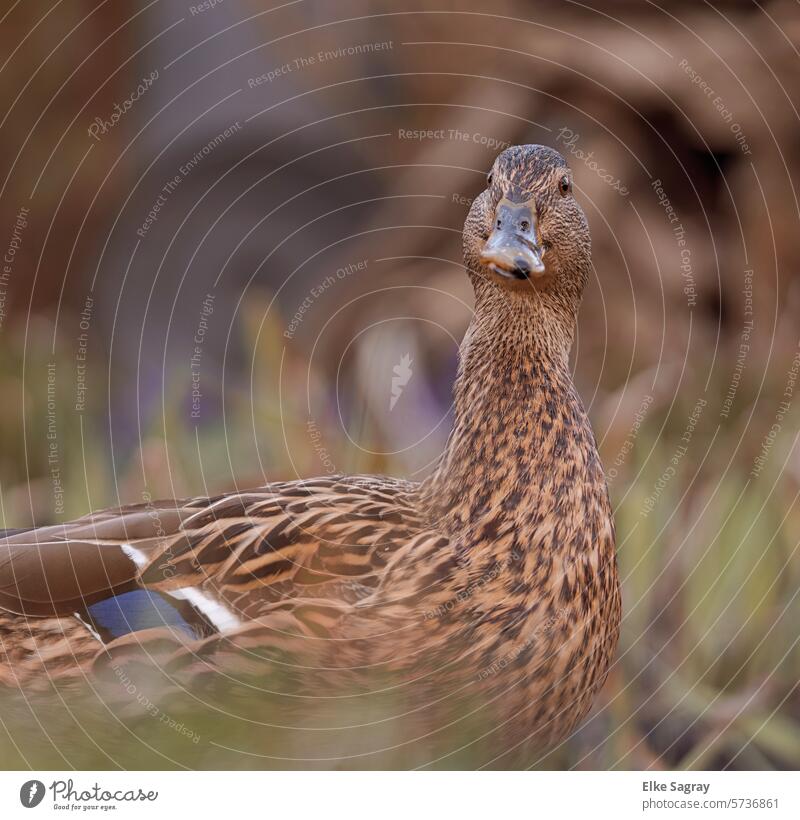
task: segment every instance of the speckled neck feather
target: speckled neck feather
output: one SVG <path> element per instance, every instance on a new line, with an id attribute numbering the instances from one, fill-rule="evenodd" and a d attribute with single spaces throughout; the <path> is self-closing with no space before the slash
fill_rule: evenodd
<path id="1" fill-rule="evenodd" d="M 586 467 L 587 451 L 595 469 L 600 470 L 590 426 L 571 379 L 568 358 L 573 336 L 579 298 L 570 302 L 547 293 L 511 293 L 476 277 L 476 304 L 474 317 L 462 343 L 459 372 L 455 388 L 455 414 L 453 430 L 443 457 L 425 488 L 437 525 L 454 535 L 494 520 L 524 528 L 518 539 L 524 544 L 529 527 L 536 524 L 525 511 L 542 516 L 557 503 L 562 506 L 579 469 Z"/>

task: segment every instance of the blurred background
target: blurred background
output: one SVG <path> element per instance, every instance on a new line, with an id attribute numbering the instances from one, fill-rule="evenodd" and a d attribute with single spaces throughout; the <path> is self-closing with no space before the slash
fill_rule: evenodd
<path id="1" fill-rule="evenodd" d="M 250 0 L 160 0 L 139 4 L 27 0 L 0 11 L 2 186 L 0 190 L 0 513 L 7 528 L 63 521 L 105 506 L 259 485 L 274 479 L 358 470 L 422 478 L 446 440 L 458 345 L 471 316 L 472 292 L 461 265 L 461 225 L 496 154 L 510 143 L 546 143 L 566 156 L 592 229 L 594 273 L 584 300 L 573 358 L 576 382 L 594 424 L 615 508 L 625 613 L 618 657 L 592 718 L 567 742 L 530 766 L 558 768 L 800 768 L 800 449 L 797 445 L 800 384 L 799 169 L 800 19 L 795 2 L 584 2 L 368 0 L 269 2 Z M 217 768 L 301 766 L 263 727 L 233 720 L 224 728 L 201 708 L 181 720 L 201 742 L 147 718 L 125 724 L 59 699 L 35 704 L 22 694 L 3 695 L 0 764 L 7 768 L 211 766 Z M 468 749 L 433 762 L 425 749 L 404 749 L 375 761 L 383 766 L 474 766 Z M 391 392 L 397 375 L 407 381 L 399 398 Z M 341 768 L 371 764 L 342 757 Z"/>

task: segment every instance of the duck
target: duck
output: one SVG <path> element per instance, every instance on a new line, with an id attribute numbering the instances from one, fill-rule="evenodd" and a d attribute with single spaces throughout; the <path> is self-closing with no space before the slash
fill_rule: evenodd
<path id="1" fill-rule="evenodd" d="M 242 669 L 268 680 L 270 664 L 291 668 L 302 692 L 369 692 L 377 675 L 413 690 L 415 703 L 441 702 L 488 709 L 503 744 L 549 748 L 569 735 L 589 711 L 608 674 L 618 641 L 621 605 L 612 510 L 592 428 L 572 378 L 569 359 L 579 308 L 592 266 L 588 221 L 574 193 L 571 171 L 560 153 L 544 145 L 519 145 L 500 152 L 471 206 L 463 228 L 464 267 L 475 292 L 474 314 L 460 346 L 451 435 L 429 476 L 418 482 L 382 476 L 337 475 L 282 482 L 208 497 L 158 501 L 95 512 L 69 523 L 3 532 L 0 541 L 0 686 L 33 691 L 37 686 L 100 679 L 142 663 L 154 664 L 171 680 L 189 682 Z"/>

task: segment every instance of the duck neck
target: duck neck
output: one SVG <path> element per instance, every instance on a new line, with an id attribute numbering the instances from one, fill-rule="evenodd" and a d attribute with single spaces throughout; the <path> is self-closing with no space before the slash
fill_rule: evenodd
<path id="1" fill-rule="evenodd" d="M 594 441 L 583 442 L 588 424 L 571 380 L 568 359 L 578 308 L 551 299 L 545 294 L 512 293 L 486 282 L 476 289 L 476 312 L 461 347 L 459 373 L 455 387 L 455 424 L 444 453 L 433 475 L 423 487 L 438 526 L 451 534 L 475 531 L 488 522 L 523 525 L 522 514 L 534 509 L 546 515 L 548 482 L 556 471 L 570 470 L 569 461 L 582 458 L 580 446 L 589 446 L 594 453 Z"/>

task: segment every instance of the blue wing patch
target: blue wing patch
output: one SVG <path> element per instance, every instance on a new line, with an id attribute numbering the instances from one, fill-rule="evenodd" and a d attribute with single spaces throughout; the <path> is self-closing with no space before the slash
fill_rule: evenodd
<path id="1" fill-rule="evenodd" d="M 143 589 L 136 589 L 100 601 L 87 607 L 87 613 L 92 623 L 103 636 L 105 640 L 111 640 L 133 632 L 156 627 L 168 627 L 176 631 L 182 632 L 192 638 L 198 637 L 198 630 L 190 624 L 178 608 L 159 594 Z"/>

